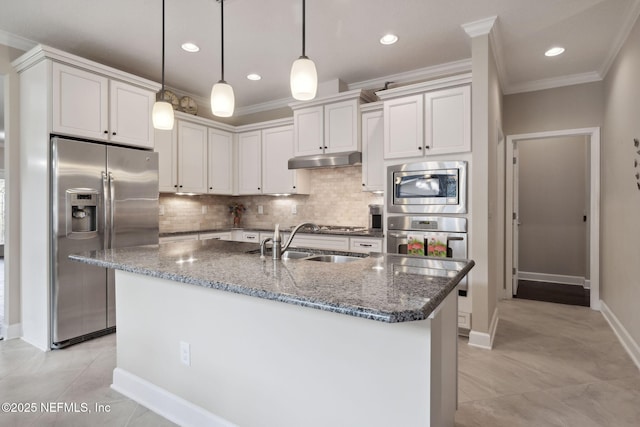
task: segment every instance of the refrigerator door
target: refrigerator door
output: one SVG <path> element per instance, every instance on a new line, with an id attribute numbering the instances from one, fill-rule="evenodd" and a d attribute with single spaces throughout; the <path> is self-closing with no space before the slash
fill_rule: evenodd
<path id="1" fill-rule="evenodd" d="M 108 146 L 107 151 L 107 173 L 109 184 L 110 200 L 107 207 L 108 223 L 108 244 L 110 248 L 114 248 L 152 244 L 157 244 L 159 231 L 158 214 L 158 153 L 113 146 Z M 115 272 L 111 268 L 108 272 L 107 291 L 107 326 L 115 326 Z"/>
<path id="2" fill-rule="evenodd" d="M 52 175 L 51 179 L 52 215 L 51 263 L 52 303 L 52 329 L 51 333 L 52 347 L 71 339 L 106 329 L 106 269 L 70 261 L 68 255 L 76 252 L 104 249 L 104 183 L 104 168 L 106 161 L 106 151 L 104 146 L 85 142 L 52 138 Z"/>

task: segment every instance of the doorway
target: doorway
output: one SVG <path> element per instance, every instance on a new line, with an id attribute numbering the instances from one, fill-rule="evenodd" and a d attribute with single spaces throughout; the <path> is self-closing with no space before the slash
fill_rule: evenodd
<path id="1" fill-rule="evenodd" d="M 4 76 L 0 74 L 0 339 L 4 339 L 5 333 L 5 289 L 4 261 L 5 229 L 6 226 L 5 215 L 5 136 L 4 85 Z"/>
<path id="2" fill-rule="evenodd" d="M 506 214 L 506 250 L 505 275 L 509 278 L 504 298 L 512 298 L 517 294 L 528 297 L 538 293 L 541 299 L 557 297 L 559 302 L 587 305 L 595 310 L 599 310 L 599 175 L 599 128 L 586 128 L 508 136 L 507 142 L 507 165 Z M 564 197 L 560 187 L 572 180 L 575 188 Z M 588 182 L 582 189 L 578 189 L 580 180 Z M 523 284 L 524 288 L 518 291 L 519 284 Z M 553 155 L 552 147 L 558 148 Z"/>

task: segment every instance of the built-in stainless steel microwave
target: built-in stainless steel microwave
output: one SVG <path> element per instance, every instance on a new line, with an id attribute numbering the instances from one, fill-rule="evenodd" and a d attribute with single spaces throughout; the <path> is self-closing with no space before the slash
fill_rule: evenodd
<path id="1" fill-rule="evenodd" d="M 388 211 L 396 213 L 466 213 L 466 195 L 467 163 L 463 161 L 444 161 L 442 162 L 423 162 L 390 166 L 387 170 L 387 183 Z"/>

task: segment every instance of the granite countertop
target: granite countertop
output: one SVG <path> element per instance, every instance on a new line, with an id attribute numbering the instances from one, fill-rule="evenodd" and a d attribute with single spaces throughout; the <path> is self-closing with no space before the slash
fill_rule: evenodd
<path id="1" fill-rule="evenodd" d="M 382 238 L 384 237 L 382 231 L 374 231 L 367 229 L 362 229 L 354 231 L 344 231 L 328 229 L 314 232 L 310 229 L 304 229 L 299 232 L 299 234 L 313 234 L 336 235 L 350 236 L 365 237 Z M 269 232 L 273 233 L 274 228 L 247 227 L 238 228 L 222 227 L 220 228 L 208 229 L 195 231 L 173 232 L 159 234 L 160 237 L 165 237 L 189 235 L 196 235 L 205 233 L 220 232 L 227 232 L 235 230 L 265 232 Z M 281 233 L 287 233 L 291 231 L 290 228 L 281 228 Z"/>
<path id="2" fill-rule="evenodd" d="M 390 323 L 420 320 L 427 318 L 474 265 L 474 261 L 430 258 L 376 253 L 349 263 L 335 263 L 315 262 L 302 259 L 288 259 L 274 262 L 271 258 L 260 259 L 257 244 L 214 240 L 191 241 L 87 252 L 69 256 L 74 260 L 94 265 L 272 300 Z"/>

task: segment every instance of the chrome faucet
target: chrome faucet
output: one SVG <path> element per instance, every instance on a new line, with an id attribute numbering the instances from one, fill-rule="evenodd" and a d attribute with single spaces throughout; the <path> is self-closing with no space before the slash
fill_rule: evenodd
<path id="1" fill-rule="evenodd" d="M 319 226 L 313 223 L 308 222 L 297 225 L 292 231 L 287 242 L 282 247 L 281 243 L 282 237 L 279 228 L 279 224 L 275 225 L 274 233 L 272 238 L 268 238 L 264 239 L 261 243 L 260 250 L 262 260 L 265 258 L 265 253 L 266 243 L 270 241 L 272 242 L 273 249 L 272 250 L 272 256 L 273 260 L 280 260 L 283 253 L 288 250 L 296 234 L 301 228 L 306 227 L 312 227 L 313 231 L 317 231 L 321 228 Z"/>

